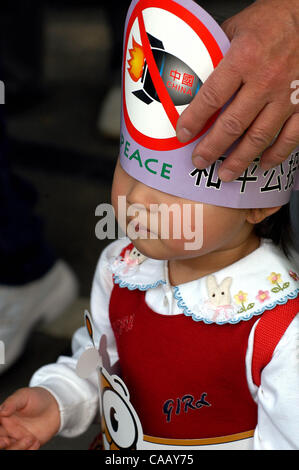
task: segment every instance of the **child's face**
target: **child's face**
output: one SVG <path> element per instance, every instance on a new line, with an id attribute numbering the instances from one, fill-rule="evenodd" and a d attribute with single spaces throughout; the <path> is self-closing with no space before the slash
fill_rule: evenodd
<path id="1" fill-rule="evenodd" d="M 248 209 L 235 209 L 203 204 L 173 196 L 147 186 L 136 180 L 125 172 L 118 161 L 115 171 L 112 189 L 112 202 L 118 222 L 123 230 L 127 233 L 128 225 L 134 219 L 139 222 L 139 235 L 133 242 L 137 249 L 146 256 L 156 259 L 184 259 L 191 258 L 217 251 L 235 248 L 246 241 L 253 229 L 253 225 L 247 221 Z M 174 204 L 180 210 L 175 212 L 169 211 L 169 218 L 166 219 L 169 237 L 165 238 L 165 226 L 160 211 L 158 218 L 158 225 L 150 232 L 146 230 L 154 226 L 150 222 L 150 204 L 158 206 L 163 203 L 168 207 Z M 126 216 L 119 213 L 118 202 L 118 196 L 126 196 Z M 128 208 L 133 205 L 139 207 L 139 212 L 128 214 Z M 174 227 L 180 227 L 181 235 L 178 240 Z M 186 217 L 181 216 L 188 205 L 187 214 L 191 214 Z M 193 243 L 192 249 L 186 249 L 186 243 Z M 189 233 L 193 234 L 193 238 L 190 239 Z"/>

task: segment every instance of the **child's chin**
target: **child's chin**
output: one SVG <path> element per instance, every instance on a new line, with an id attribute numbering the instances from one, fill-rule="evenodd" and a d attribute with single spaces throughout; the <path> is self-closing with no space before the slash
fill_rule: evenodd
<path id="1" fill-rule="evenodd" d="M 177 239 L 161 239 L 153 238 L 147 237 L 149 238 L 138 238 L 132 241 L 135 247 L 145 256 L 149 258 L 160 260 L 167 260 L 179 258 L 191 257 L 196 255 L 196 252 L 192 251 L 186 251 L 184 247 L 184 241 Z"/>
<path id="2" fill-rule="evenodd" d="M 131 240 L 134 245 L 137 249 L 139 251 L 145 256 L 149 258 L 160 260 L 162 260 L 167 259 L 166 252 L 165 248 L 159 239 L 143 238 L 138 238 L 134 240 Z"/>

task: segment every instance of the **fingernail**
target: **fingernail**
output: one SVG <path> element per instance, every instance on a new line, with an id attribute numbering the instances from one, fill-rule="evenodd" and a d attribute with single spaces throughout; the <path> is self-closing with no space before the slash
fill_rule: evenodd
<path id="1" fill-rule="evenodd" d="M 234 180 L 238 177 L 238 174 L 228 169 L 220 169 L 218 173 L 219 178 L 224 182 L 230 182 Z"/>
<path id="2" fill-rule="evenodd" d="M 5 404 L 2 404 L 0 407 L 0 413 L 4 411 L 5 409 Z"/>
<path id="3" fill-rule="evenodd" d="M 202 157 L 198 155 L 197 155 L 193 157 L 193 164 L 199 169 L 204 169 L 210 166 L 210 162 L 209 162 Z"/>
<path id="4" fill-rule="evenodd" d="M 189 141 L 193 136 L 193 134 L 186 128 L 184 127 L 177 130 L 177 137 L 180 142 L 184 143 Z"/>

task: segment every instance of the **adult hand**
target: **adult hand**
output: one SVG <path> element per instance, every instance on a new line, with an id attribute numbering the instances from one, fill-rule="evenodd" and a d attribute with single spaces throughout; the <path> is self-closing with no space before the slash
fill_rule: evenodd
<path id="1" fill-rule="evenodd" d="M 228 150 L 231 145 L 241 136 L 241 140 L 219 169 L 219 177 L 224 181 L 232 181 L 240 175 L 256 157 L 262 154 L 261 167 L 265 170 L 280 165 L 299 144 L 299 119 L 298 90 L 293 89 L 299 77 L 299 0 L 284 1 L 280 0 L 257 0 L 254 4 L 223 23 L 222 27 L 231 42 L 231 47 L 223 59 L 201 88 L 192 102 L 179 118 L 177 125 L 177 137 L 182 142 L 187 142 L 202 130 L 207 121 L 233 97 L 225 111 L 219 115 L 210 131 L 196 146 L 193 153 L 193 163 L 198 168 L 203 169 L 209 166 Z"/>

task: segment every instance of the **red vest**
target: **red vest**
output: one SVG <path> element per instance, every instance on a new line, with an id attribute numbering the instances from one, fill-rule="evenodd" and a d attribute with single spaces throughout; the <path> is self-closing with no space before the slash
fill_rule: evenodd
<path id="1" fill-rule="evenodd" d="M 234 324 L 219 325 L 196 322 L 184 315 L 169 316 L 157 314 L 145 304 L 145 291 L 126 289 L 115 285 L 112 291 L 109 310 L 110 320 L 115 337 L 120 360 L 121 376 L 130 393 L 130 399 L 140 419 L 144 434 L 163 438 L 184 439 L 194 439 L 209 438 L 247 432 L 255 429 L 257 422 L 257 407 L 250 394 L 246 378 L 245 359 L 250 332 L 255 322 L 261 319 L 256 329 L 253 362 L 253 376 L 258 386 L 261 370 L 271 358 L 273 352 L 280 338 L 298 311 L 298 298 L 285 304 L 252 319 Z M 281 327 L 273 328 L 273 318 L 281 318 L 285 319 L 277 324 Z"/>

